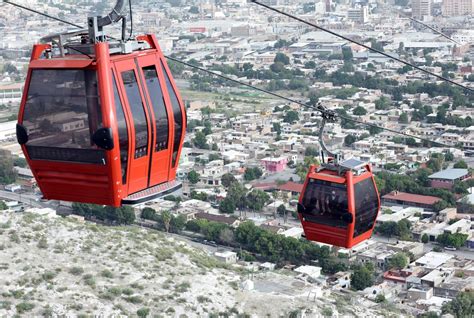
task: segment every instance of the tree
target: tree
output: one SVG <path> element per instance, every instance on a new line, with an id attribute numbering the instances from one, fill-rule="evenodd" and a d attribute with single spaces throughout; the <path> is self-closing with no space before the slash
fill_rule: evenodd
<path id="1" fill-rule="evenodd" d="M 468 317 L 472 317 L 472 313 L 474 312 L 474 291 L 467 291 L 465 292 L 460 292 L 451 302 L 447 303 L 442 306 L 442 314 L 451 314 L 458 318 Z"/>
<path id="2" fill-rule="evenodd" d="M 193 184 L 197 184 L 199 182 L 200 178 L 200 174 L 195 171 L 196 170 L 191 170 L 188 174 L 187 178 L 190 183 Z"/>
<path id="3" fill-rule="evenodd" d="M 308 146 L 305 150 L 305 158 L 306 156 L 310 156 L 314 157 L 319 156 L 319 152 L 317 148 L 312 146 Z"/>
<path id="4" fill-rule="evenodd" d="M 188 12 L 192 14 L 199 14 L 200 12 L 198 7 L 196 6 L 191 6 Z"/>
<path id="5" fill-rule="evenodd" d="M 15 182 L 17 174 L 15 170 L 14 169 L 14 163 L 12 155 L 10 151 L 2 149 L 0 149 L 0 184 L 10 184 Z"/>
<path id="6" fill-rule="evenodd" d="M 429 242 L 429 236 L 425 233 L 424 233 L 421 238 L 422 243 L 426 243 L 425 244 Z"/>
<path id="7" fill-rule="evenodd" d="M 284 204 L 282 204 L 278 206 L 277 211 L 278 215 L 282 215 L 281 216 L 286 214 L 286 208 Z"/>
<path id="8" fill-rule="evenodd" d="M 161 215 L 162 219 L 166 232 L 169 232 L 171 220 L 172 219 L 172 215 L 170 211 L 163 211 Z"/>
<path id="9" fill-rule="evenodd" d="M 351 286 L 356 290 L 362 290 L 373 285 L 374 281 L 374 273 L 373 269 L 369 266 L 365 265 L 356 265 L 353 273 L 351 276 Z"/>
<path id="10" fill-rule="evenodd" d="M 445 161 L 450 162 L 452 162 L 454 160 L 454 156 L 451 152 L 447 151 L 449 152 L 445 153 Z"/>
<path id="11" fill-rule="evenodd" d="M 156 212 L 153 208 L 147 207 L 146 207 L 142 209 L 141 214 L 141 218 L 150 220 L 154 220 L 156 217 Z"/>
<path id="12" fill-rule="evenodd" d="M 4 201 L 0 201 L 0 211 L 7 210 L 8 208 L 8 207 Z"/>
<path id="13" fill-rule="evenodd" d="M 377 226 L 376 228 L 376 232 L 384 236 L 390 237 L 396 235 L 397 233 L 397 223 L 392 221 L 387 221 L 389 222 L 384 222 Z"/>
<path id="14" fill-rule="evenodd" d="M 263 173 L 261 169 L 257 167 L 252 167 L 254 168 L 247 168 L 245 171 L 244 175 L 244 179 L 247 181 L 251 181 L 257 179 L 259 179 L 263 174 Z"/>
<path id="15" fill-rule="evenodd" d="M 185 228 L 187 221 L 186 216 L 182 215 L 184 214 L 179 214 L 179 215 L 175 217 L 175 216 L 172 217 L 170 223 L 170 228 L 171 232 L 175 233 L 179 233 Z"/>
<path id="16" fill-rule="evenodd" d="M 291 110 L 287 112 L 286 112 L 284 116 L 283 121 L 286 123 L 290 123 L 290 124 L 294 122 L 299 120 L 299 117 L 298 112 L 294 111 L 295 110 Z"/>
<path id="17" fill-rule="evenodd" d="M 226 199 L 222 200 L 219 206 L 219 211 L 223 213 L 229 214 L 233 214 L 235 211 L 236 207 L 232 199 L 230 198 L 224 198 Z"/>
<path id="18" fill-rule="evenodd" d="M 205 192 L 201 192 L 191 191 L 191 198 L 197 200 L 203 201 L 207 201 L 208 200 L 208 196 Z"/>
<path id="19" fill-rule="evenodd" d="M 277 53 L 274 60 L 274 63 L 282 63 L 284 65 L 288 65 L 290 62 L 289 57 L 287 56 L 283 53 Z"/>
<path id="20" fill-rule="evenodd" d="M 437 242 L 444 246 L 452 246 L 456 248 L 460 248 L 460 247 L 464 246 L 465 243 L 468 237 L 468 235 L 460 233 L 450 234 L 452 233 L 443 233 L 437 237 Z"/>
<path id="21" fill-rule="evenodd" d="M 247 206 L 252 210 L 257 211 L 261 211 L 265 205 L 270 199 L 269 195 L 265 192 L 261 190 L 256 189 L 247 194 Z"/>
<path id="22" fill-rule="evenodd" d="M 281 134 L 281 127 L 280 123 L 273 123 L 273 128 L 271 129 L 277 133 L 277 135 L 279 135 Z"/>
<path id="23" fill-rule="evenodd" d="M 14 74 L 19 74 L 19 71 L 12 63 L 8 62 L 3 66 L 3 70 L 1 70 L 5 73 Z"/>
<path id="24" fill-rule="evenodd" d="M 237 208 L 241 209 L 246 207 L 246 195 L 247 191 L 243 185 L 237 182 L 233 182 L 228 189 L 226 198 L 229 198 L 236 208 Z"/>
<path id="25" fill-rule="evenodd" d="M 228 188 L 232 183 L 237 182 L 236 178 L 231 173 L 227 173 L 223 175 L 222 174 L 221 181 L 222 185 L 226 188 Z"/>
<path id="26" fill-rule="evenodd" d="M 194 138 L 192 141 L 195 146 L 200 149 L 208 149 L 209 147 L 207 143 L 206 135 L 203 132 L 197 131 Z"/>
<path id="27" fill-rule="evenodd" d="M 353 114 L 357 116 L 363 116 L 367 114 L 367 113 L 366 109 L 360 106 L 358 106 L 353 110 Z"/>
<path id="28" fill-rule="evenodd" d="M 453 167 L 456 168 L 463 169 L 467 169 L 468 167 L 467 163 L 463 160 L 459 160 L 461 161 L 456 162 Z"/>
<path id="29" fill-rule="evenodd" d="M 352 60 L 353 56 L 352 50 L 350 46 L 344 46 L 342 49 L 343 60 L 345 61 L 349 61 Z"/>
<path id="30" fill-rule="evenodd" d="M 275 73 L 280 73 L 284 71 L 285 71 L 285 66 L 284 64 L 280 62 L 277 62 L 270 65 L 270 70 Z"/>
<path id="31" fill-rule="evenodd" d="M 391 257 L 388 262 L 388 269 L 402 269 L 406 267 L 408 263 L 408 259 L 406 255 L 404 253 L 400 252 Z"/>
<path id="32" fill-rule="evenodd" d="M 402 113 L 399 117 L 398 122 L 402 124 L 408 124 L 409 122 L 408 115 L 406 113 Z"/>
<path id="33" fill-rule="evenodd" d="M 356 143 L 357 139 L 354 135 L 350 134 L 348 134 L 344 139 L 344 144 L 347 146 L 351 146 L 355 141 Z"/>
<path id="34" fill-rule="evenodd" d="M 378 110 L 384 110 L 388 108 L 389 104 L 389 99 L 387 97 L 383 96 L 382 97 L 375 101 L 375 108 Z"/>
<path id="35" fill-rule="evenodd" d="M 204 121 L 204 129 L 202 131 L 206 136 L 212 133 L 212 125 L 210 121 L 209 120 L 205 120 L 207 121 Z"/>

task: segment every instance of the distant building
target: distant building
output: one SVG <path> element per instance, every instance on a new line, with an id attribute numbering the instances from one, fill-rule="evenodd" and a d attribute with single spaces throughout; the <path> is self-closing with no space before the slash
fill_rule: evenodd
<path id="1" fill-rule="evenodd" d="M 5 186 L 5 190 L 11 192 L 16 192 L 21 190 L 21 185 L 15 184 L 10 184 Z"/>
<path id="2" fill-rule="evenodd" d="M 307 265 L 303 265 L 295 269 L 294 271 L 298 273 L 304 277 L 311 281 L 316 281 L 319 277 L 321 274 L 321 267 Z"/>
<path id="3" fill-rule="evenodd" d="M 468 169 L 458 169 L 452 168 L 454 169 L 448 169 L 437 172 L 429 176 L 431 187 L 435 188 L 450 189 L 453 187 L 455 182 L 459 181 L 463 182 L 468 180 L 472 177 Z"/>
<path id="4" fill-rule="evenodd" d="M 434 204 L 435 204 L 443 199 L 438 197 L 421 195 L 413 194 L 397 191 L 393 191 L 390 193 L 382 196 L 383 204 L 392 204 L 404 206 L 420 207 L 429 210 L 434 210 Z"/>
<path id="5" fill-rule="evenodd" d="M 368 7 L 366 6 L 361 6 L 357 8 L 352 8 L 348 9 L 347 14 L 347 18 L 352 21 L 354 22 L 363 24 L 368 22 L 369 20 L 369 16 Z"/>
<path id="6" fill-rule="evenodd" d="M 268 157 L 261 160 L 261 161 L 265 168 L 267 172 L 280 172 L 286 169 L 288 160 L 287 157 L 282 157 L 274 158 Z"/>
<path id="7" fill-rule="evenodd" d="M 227 264 L 233 264 L 237 262 L 237 253 L 230 251 L 225 251 L 223 252 L 216 252 L 214 255 L 217 259 Z"/>
<path id="8" fill-rule="evenodd" d="M 470 15 L 473 13 L 474 7 L 474 0 L 443 0 L 442 5 L 442 15 L 447 17 L 456 16 Z"/>
<path id="9" fill-rule="evenodd" d="M 11 140 L 15 140 L 16 136 L 16 121 L 7 121 L 9 122 L 1 123 L 0 126 L 0 142 L 5 141 Z"/>
<path id="10" fill-rule="evenodd" d="M 236 227 L 240 224 L 240 222 L 237 218 L 221 215 L 212 214 L 206 213 L 196 213 L 195 217 L 197 218 L 195 219 L 204 219 L 210 221 L 227 224 L 227 225 L 231 226 Z"/>
<path id="11" fill-rule="evenodd" d="M 23 84 L 15 83 L 16 84 L 12 84 L 0 86 L 0 104 L 19 103 L 20 103 L 23 89 Z"/>
<path id="12" fill-rule="evenodd" d="M 431 17 L 432 0 L 413 0 L 412 3 L 412 17 L 419 20 L 427 20 L 427 18 Z"/>
<path id="13" fill-rule="evenodd" d="M 420 266 L 422 266 L 428 269 L 434 269 L 439 267 L 446 263 L 446 262 L 454 257 L 453 255 L 445 253 L 431 252 L 429 252 L 423 256 L 415 261 L 415 265 Z"/>

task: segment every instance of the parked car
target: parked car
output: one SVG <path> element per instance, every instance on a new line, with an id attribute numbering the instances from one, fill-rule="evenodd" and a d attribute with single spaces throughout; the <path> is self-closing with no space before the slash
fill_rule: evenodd
<path id="1" fill-rule="evenodd" d="M 447 250 L 452 251 L 456 251 L 457 249 L 455 247 L 451 246 L 445 246 L 444 249 Z"/>

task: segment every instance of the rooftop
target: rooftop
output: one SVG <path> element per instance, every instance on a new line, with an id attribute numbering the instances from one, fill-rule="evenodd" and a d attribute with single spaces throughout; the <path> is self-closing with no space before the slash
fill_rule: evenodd
<path id="1" fill-rule="evenodd" d="M 397 191 L 394 191 L 390 193 L 383 196 L 381 197 L 384 199 L 398 200 L 413 203 L 432 205 L 441 200 L 441 198 L 430 196 L 421 195 L 413 194 Z"/>
<path id="2" fill-rule="evenodd" d="M 423 267 L 430 268 L 436 268 L 442 265 L 455 256 L 446 253 L 430 252 L 428 252 L 423 256 L 414 262 L 418 265 L 425 266 Z"/>
<path id="3" fill-rule="evenodd" d="M 453 169 L 448 169 L 440 171 L 429 176 L 430 179 L 438 179 L 451 180 L 455 180 L 465 176 L 469 173 L 468 169 L 461 169 L 451 168 Z"/>

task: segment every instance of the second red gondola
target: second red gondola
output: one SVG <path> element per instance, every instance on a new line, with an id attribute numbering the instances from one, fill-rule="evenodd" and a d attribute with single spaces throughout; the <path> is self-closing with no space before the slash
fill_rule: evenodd
<path id="1" fill-rule="evenodd" d="M 349 248 L 369 238 L 372 233 L 380 207 L 380 202 L 378 192 L 370 165 L 354 159 L 350 159 L 336 165 L 329 164 L 311 166 L 307 176 L 298 206 L 299 217 L 302 223 L 305 235 L 308 240 Z"/>

